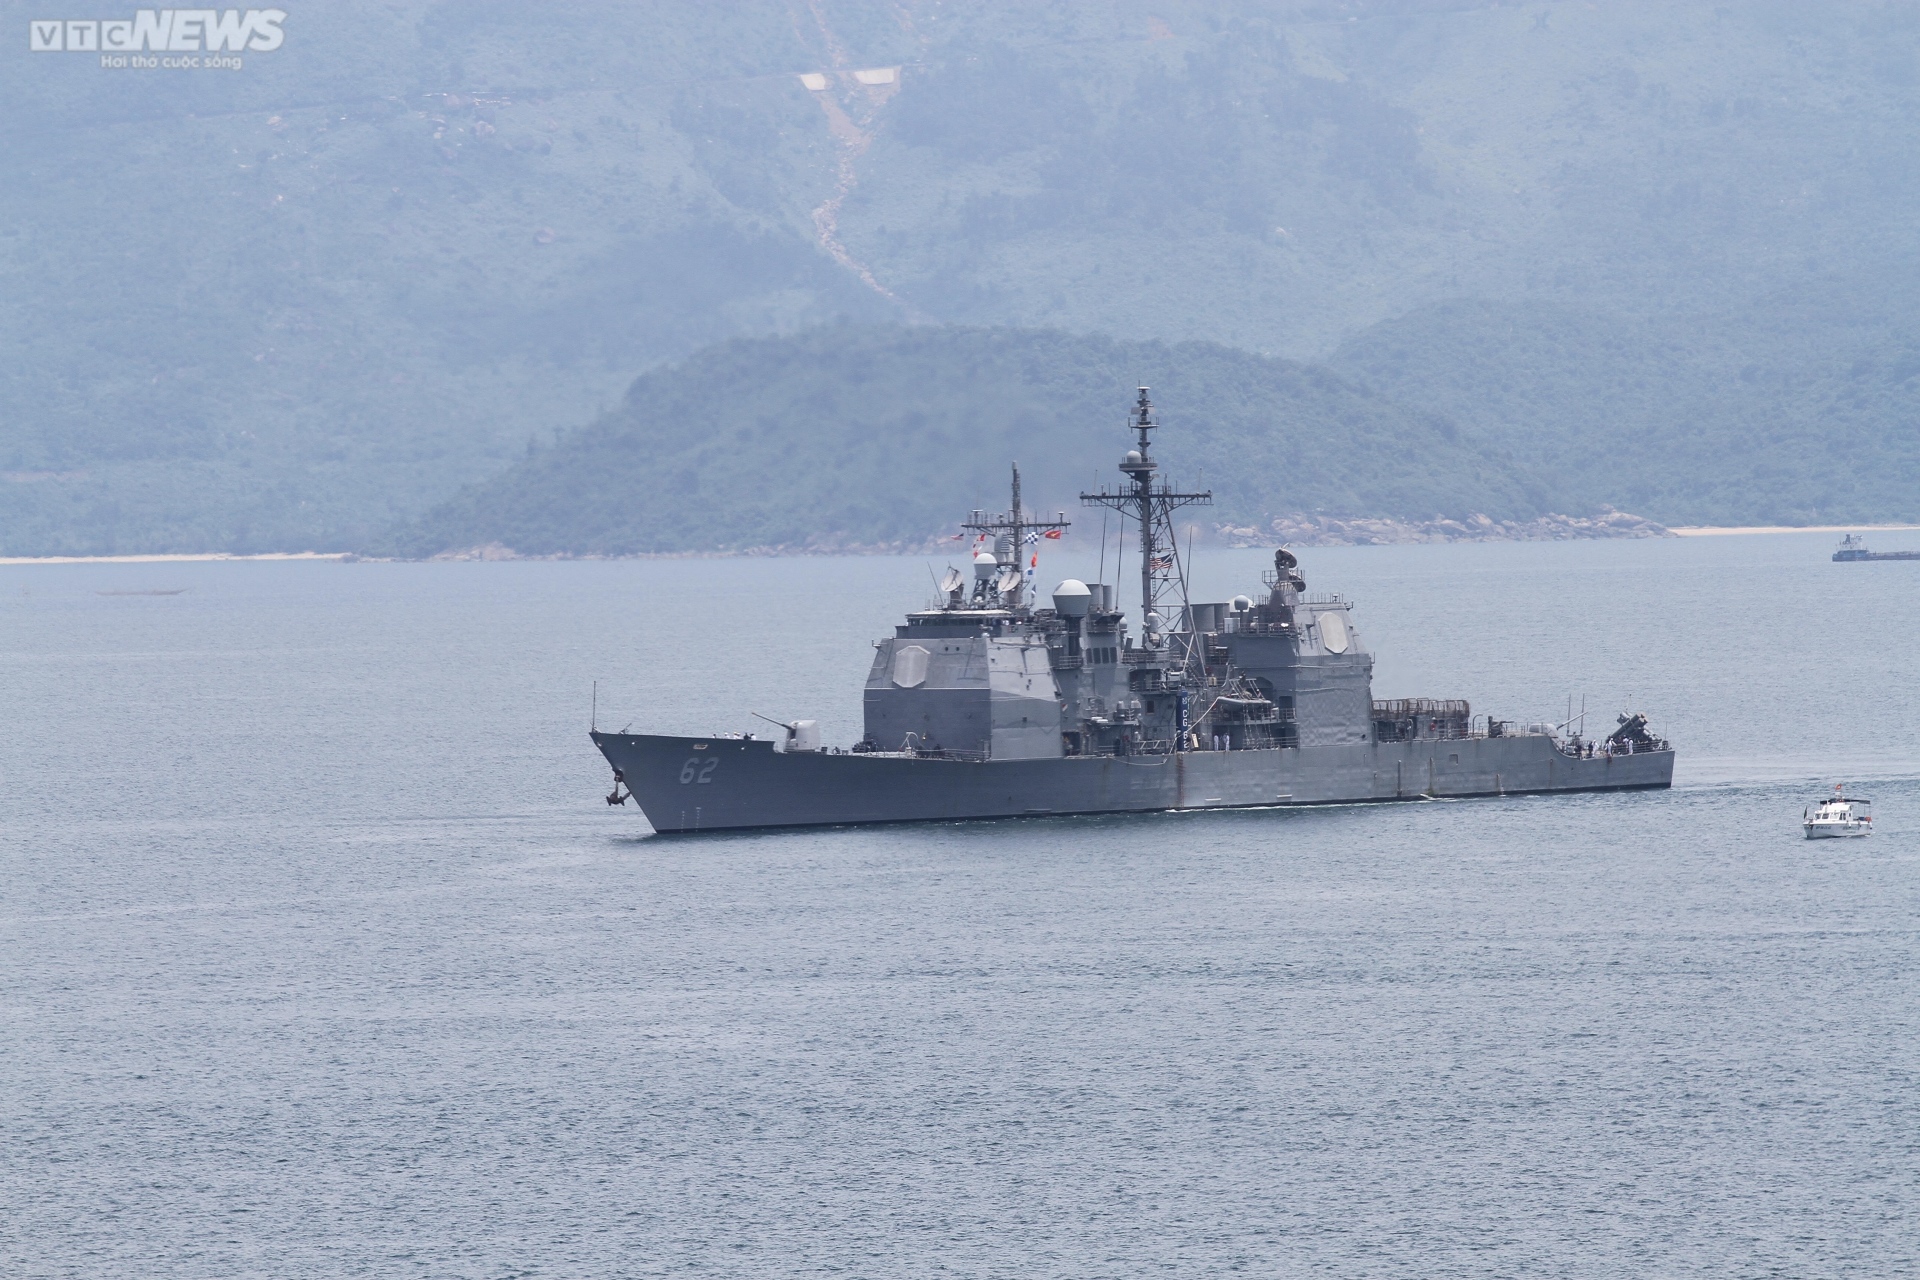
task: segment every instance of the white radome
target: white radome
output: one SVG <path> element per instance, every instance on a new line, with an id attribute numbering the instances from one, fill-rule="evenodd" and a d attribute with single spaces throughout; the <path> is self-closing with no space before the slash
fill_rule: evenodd
<path id="1" fill-rule="evenodd" d="M 1082 580 L 1068 579 L 1061 582 L 1053 591 L 1052 598 L 1057 613 L 1063 617 L 1082 618 L 1089 612 L 1091 600 L 1091 590 Z"/>

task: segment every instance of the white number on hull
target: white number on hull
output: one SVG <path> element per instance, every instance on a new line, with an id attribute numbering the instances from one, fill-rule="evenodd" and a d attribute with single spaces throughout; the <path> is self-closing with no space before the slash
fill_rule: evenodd
<path id="1" fill-rule="evenodd" d="M 689 758 L 680 770 L 679 780 L 682 785 L 693 783 L 705 784 L 710 782 L 718 763 L 718 757 L 702 760 L 698 758 Z"/>

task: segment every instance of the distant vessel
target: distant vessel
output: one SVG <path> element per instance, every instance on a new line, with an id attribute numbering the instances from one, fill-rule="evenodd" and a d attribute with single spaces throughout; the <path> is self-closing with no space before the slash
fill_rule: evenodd
<path id="1" fill-rule="evenodd" d="M 1281 548 L 1259 592 L 1216 603 L 1191 602 L 1174 512 L 1211 499 L 1158 481 L 1149 436 L 1157 425 L 1144 387 L 1129 422 L 1138 439 L 1118 464 L 1126 483 L 1080 498 L 1119 512 L 1132 530 L 1139 563 L 1139 630 L 1131 633 L 1113 584 L 1062 581 L 1043 608 L 1033 596 L 1038 544 L 1069 526 L 1025 511 L 1016 467 L 1009 511 L 974 514 L 962 527 L 976 533 L 969 574 L 949 568 L 933 607 L 910 613 L 890 638 L 878 640 L 864 695 L 865 736 L 847 750 L 822 746 L 816 719 L 781 723 L 782 739 L 591 732 L 616 778 L 610 805 L 634 797 L 656 831 L 666 833 L 764 827 L 1321 804 L 1337 802 L 1669 787 L 1676 757 L 1641 714 L 1623 715 L 1604 742 L 1584 741 L 1575 721 L 1525 728 L 1471 712 L 1466 700 L 1371 698 L 1372 661 L 1339 595 L 1308 595 L 1294 554 Z"/>
<path id="2" fill-rule="evenodd" d="M 1833 796 L 1803 811 L 1803 828 L 1808 839 L 1824 838 L 1863 837 L 1871 834 L 1870 800 L 1843 795 L 1843 784 L 1835 784 Z"/>
<path id="3" fill-rule="evenodd" d="M 1871 552 L 1867 550 L 1864 541 L 1859 535 L 1849 534 L 1844 536 L 1839 548 L 1831 557 L 1834 562 L 1903 560 L 1920 560 L 1920 551 Z"/>

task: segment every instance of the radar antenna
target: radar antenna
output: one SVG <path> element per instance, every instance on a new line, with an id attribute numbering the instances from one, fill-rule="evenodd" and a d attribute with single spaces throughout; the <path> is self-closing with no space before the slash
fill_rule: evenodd
<path id="1" fill-rule="evenodd" d="M 1025 582 L 1023 563 L 1027 558 L 1026 544 L 1056 531 L 1064 532 L 1070 525 L 1062 511 L 1055 520 L 1047 521 L 1025 510 L 1022 503 L 1021 478 L 1017 462 L 1012 465 L 1011 497 L 1010 508 L 1007 512 L 989 513 L 976 508 L 962 524 L 962 528 L 988 534 L 1006 533 L 1010 535 L 1014 558 L 1013 566 Z"/>
<path id="2" fill-rule="evenodd" d="M 1079 495 L 1083 503 L 1111 508 L 1138 522 L 1143 634 L 1150 636 L 1158 630 L 1147 622 L 1164 598 L 1170 603 L 1175 594 L 1186 604 L 1186 571 L 1181 559 L 1173 522 L 1174 512 L 1186 506 L 1211 504 L 1211 492 L 1175 492 L 1168 483 L 1154 484 L 1157 465 L 1150 455 L 1150 432 L 1157 427 L 1147 387 L 1141 387 L 1128 426 L 1138 434 L 1138 446 L 1123 457 L 1118 468 L 1129 477 L 1131 486 Z"/>

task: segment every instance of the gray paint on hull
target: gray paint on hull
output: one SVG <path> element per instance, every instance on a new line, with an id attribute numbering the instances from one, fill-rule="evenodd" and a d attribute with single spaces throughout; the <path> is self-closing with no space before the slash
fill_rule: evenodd
<path id="1" fill-rule="evenodd" d="M 975 762 L 850 754 L 778 753 L 766 740 L 593 733 L 593 741 L 621 775 L 656 832 L 672 833 L 750 828 L 1272 806 L 1543 792 L 1662 788 L 1672 785 L 1673 751 L 1583 759 L 1567 757 L 1546 737 L 1526 736 L 1154 755 Z"/>

